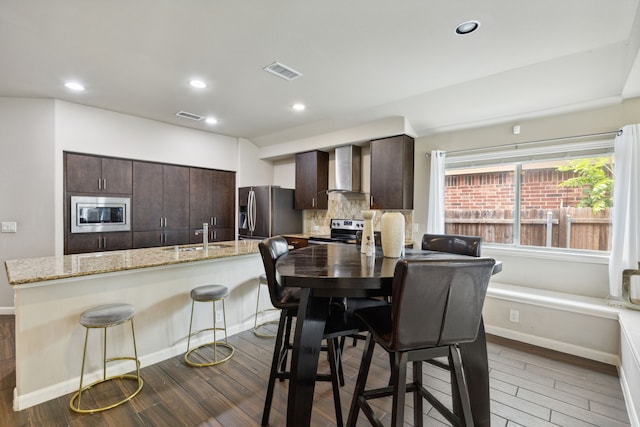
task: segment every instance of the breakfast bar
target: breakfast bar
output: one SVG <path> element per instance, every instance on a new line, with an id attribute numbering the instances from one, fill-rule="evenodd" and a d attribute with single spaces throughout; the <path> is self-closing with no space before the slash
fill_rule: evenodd
<path id="1" fill-rule="evenodd" d="M 167 247 L 12 260 L 5 261 L 8 279 L 15 292 L 16 362 L 16 387 L 14 393 L 14 410 L 20 410 L 77 390 L 81 366 L 84 332 L 78 321 L 81 312 L 97 305 L 119 302 L 133 305 L 136 310 L 136 335 L 138 351 L 142 366 L 150 365 L 185 352 L 189 326 L 190 290 L 198 285 L 223 284 L 231 290 L 227 302 L 227 321 L 230 335 L 251 327 L 255 308 L 255 283 L 263 268 L 258 252 L 258 242 L 249 240 L 212 243 L 206 250 L 200 245 Z M 88 356 L 88 364 L 85 369 L 95 380 L 100 374 L 101 346 L 96 344 Z M 115 330 L 109 337 L 109 348 L 119 352 L 126 341 Z M 194 318 L 194 324 L 211 322 L 210 314 Z M 116 364 L 111 369 L 118 372 L 120 365 Z"/>

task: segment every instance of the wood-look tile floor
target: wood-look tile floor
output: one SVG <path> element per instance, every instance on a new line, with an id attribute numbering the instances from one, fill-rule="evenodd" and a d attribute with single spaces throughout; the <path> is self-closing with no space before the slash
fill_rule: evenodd
<path id="1" fill-rule="evenodd" d="M 204 368 L 188 368 L 179 356 L 142 369 L 144 388 L 133 400 L 118 407 L 101 413 L 80 415 L 69 410 L 69 395 L 17 412 L 12 411 L 13 390 L 15 386 L 14 316 L 0 316 L 0 427 L 23 426 L 41 427 L 52 426 L 168 426 L 259 426 L 262 415 L 266 385 L 274 339 L 257 338 L 250 330 L 229 338 L 237 351 L 232 359 L 220 365 Z M 488 346 L 490 365 L 492 426 L 628 426 L 629 422 L 618 377 L 612 367 L 493 337 Z M 345 385 L 341 390 L 341 402 L 345 419 L 347 415 L 363 346 L 361 341 L 356 347 L 347 346 L 344 355 Z M 319 383 L 316 387 L 312 426 L 335 426 L 332 392 L 328 383 Z M 434 366 L 425 366 L 425 384 L 448 403 L 448 375 Z M 270 420 L 272 426 L 285 426 L 287 382 L 277 383 Z M 385 383 L 389 377 L 386 354 L 378 352 L 370 376 L 372 385 Z M 446 421 L 425 401 L 425 426 L 447 426 Z M 381 415 L 383 422 L 389 423 L 390 400 L 382 399 L 373 403 Z M 361 415 L 358 425 L 369 425 Z M 328 368 L 323 359 L 321 369 Z M 405 424 L 410 426 L 413 420 L 407 419 Z"/>

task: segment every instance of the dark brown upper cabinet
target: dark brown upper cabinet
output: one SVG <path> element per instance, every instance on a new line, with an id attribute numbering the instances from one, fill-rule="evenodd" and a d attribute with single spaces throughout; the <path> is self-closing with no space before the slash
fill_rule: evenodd
<path id="1" fill-rule="evenodd" d="M 327 196 L 328 184 L 329 153 L 321 151 L 310 151 L 296 154 L 295 163 L 295 209 L 328 209 L 328 194 Z"/>
<path id="2" fill-rule="evenodd" d="M 66 153 L 65 160 L 66 192 L 87 193 L 124 194 L 132 194 L 132 160 L 127 160 L 72 153 Z"/>
<path id="3" fill-rule="evenodd" d="M 374 209 L 394 209 L 409 210 L 413 209 L 414 171 L 414 139 L 406 135 L 400 135 L 371 141 L 371 164 L 370 187 L 370 206 Z"/>

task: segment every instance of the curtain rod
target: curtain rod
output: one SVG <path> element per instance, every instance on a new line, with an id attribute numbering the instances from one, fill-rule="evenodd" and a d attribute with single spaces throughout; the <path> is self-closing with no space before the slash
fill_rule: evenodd
<path id="1" fill-rule="evenodd" d="M 498 148 L 502 148 L 513 147 L 517 149 L 520 146 L 525 145 L 546 143 L 551 142 L 593 137 L 613 135 L 621 136 L 623 132 L 622 128 L 621 130 L 598 133 L 582 135 L 563 137 L 539 140 L 508 144 L 484 147 L 465 149 L 462 150 L 446 151 L 446 154 L 457 153 L 469 153 L 479 151 L 490 150 Z M 431 153 L 426 153 L 427 158 L 431 156 Z"/>

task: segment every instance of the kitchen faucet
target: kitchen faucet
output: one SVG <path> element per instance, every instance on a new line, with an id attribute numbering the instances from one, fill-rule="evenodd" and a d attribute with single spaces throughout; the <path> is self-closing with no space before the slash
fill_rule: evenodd
<path id="1" fill-rule="evenodd" d="M 203 222 L 203 228 L 195 231 L 195 235 L 203 234 L 203 249 L 206 250 L 208 249 L 208 228 L 209 224 L 205 222 L 204 224 Z"/>

